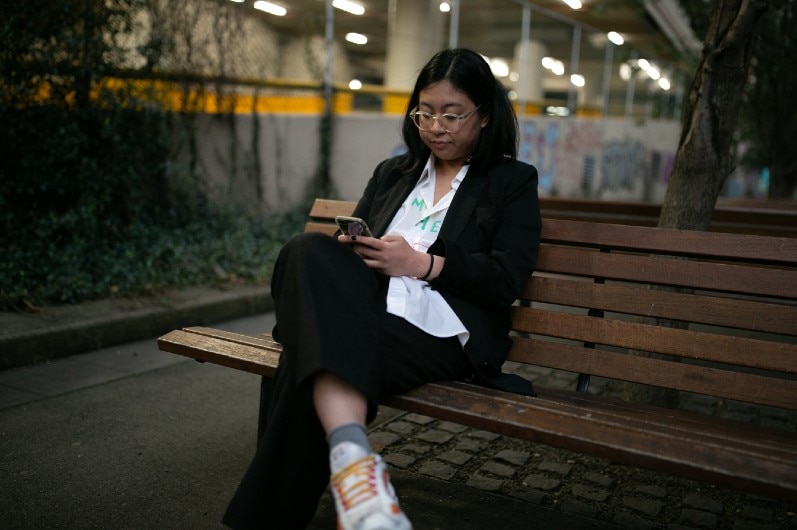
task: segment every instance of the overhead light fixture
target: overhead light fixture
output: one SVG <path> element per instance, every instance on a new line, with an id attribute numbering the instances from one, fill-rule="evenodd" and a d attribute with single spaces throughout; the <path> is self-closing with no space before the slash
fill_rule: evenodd
<path id="1" fill-rule="evenodd" d="M 242 3 L 246 0 L 230 0 L 237 3 Z"/>
<path id="2" fill-rule="evenodd" d="M 572 74 L 570 77 L 570 81 L 574 86 L 579 87 L 584 87 L 585 85 L 585 79 L 583 75 L 577 74 Z"/>
<path id="3" fill-rule="evenodd" d="M 287 10 L 283 7 L 274 3 L 262 0 L 259 0 L 254 3 L 253 7 L 261 11 L 277 16 L 284 16 L 287 14 Z"/>
<path id="4" fill-rule="evenodd" d="M 614 44 L 618 46 L 620 46 L 624 44 L 624 38 L 618 33 L 614 31 L 610 31 L 607 35 L 608 40 Z"/>
<path id="5" fill-rule="evenodd" d="M 669 91 L 671 87 L 669 80 L 663 77 L 658 80 L 658 82 L 659 86 L 665 91 Z"/>
<path id="6" fill-rule="evenodd" d="M 702 49 L 702 45 L 693 32 L 689 18 L 676 0 L 644 0 L 644 7 L 677 50 L 688 53 L 694 56 L 698 55 Z"/>
<path id="7" fill-rule="evenodd" d="M 451 11 L 451 7 L 449 3 L 447 2 L 441 2 L 439 6 L 439 10 L 444 13 L 447 13 Z"/>
<path id="8" fill-rule="evenodd" d="M 542 66 L 558 76 L 564 75 L 564 65 L 562 61 L 555 59 L 551 57 L 543 57 L 541 61 Z"/>
<path id="9" fill-rule="evenodd" d="M 365 9 L 362 5 L 352 1 L 348 0 L 333 0 L 332 6 L 336 8 L 354 15 L 362 15 L 365 13 Z"/>
<path id="10" fill-rule="evenodd" d="M 362 83 L 360 80 L 356 79 L 352 79 L 349 83 L 348 85 L 351 90 L 360 90 L 362 87 Z"/>
<path id="11" fill-rule="evenodd" d="M 582 6 L 582 4 L 580 0 L 561 0 L 567 5 L 571 8 L 571 9 L 576 10 L 580 9 Z"/>
<path id="12" fill-rule="evenodd" d="M 351 43 L 359 45 L 365 45 L 368 41 L 367 36 L 359 33 L 351 32 L 346 34 L 345 40 Z"/>

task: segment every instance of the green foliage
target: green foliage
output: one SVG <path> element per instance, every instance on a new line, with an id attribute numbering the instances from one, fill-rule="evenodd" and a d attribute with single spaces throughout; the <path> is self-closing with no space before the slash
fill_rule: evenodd
<path id="1" fill-rule="evenodd" d="M 208 211 L 205 216 L 199 217 L 182 226 L 161 226 L 151 222 L 129 225 L 122 237 L 96 239 L 89 235 L 75 233 L 64 242 L 51 238 L 51 232 L 61 232 L 60 221 L 54 218 L 38 224 L 40 232 L 35 238 L 13 245 L 0 263 L 0 308 L 7 310 L 32 305 L 72 303 L 109 296 L 155 293 L 168 288 L 236 282 L 266 283 L 276 256 L 283 242 L 302 229 L 304 211 L 262 219 L 257 219 L 231 212 L 225 213 Z"/>
<path id="2" fill-rule="evenodd" d="M 158 106 L 142 83 L 108 83 L 125 52 L 120 36 L 132 29 L 141 0 L 65 0 L 55 3 L 38 0 L 13 0 L 6 5 L 0 24 L 0 209 L 0 309 L 59 303 L 74 303 L 99 297 L 154 292 L 166 288 L 217 282 L 266 280 L 277 249 L 301 224 L 296 215 L 258 219 L 209 205 L 194 172 L 174 163 L 174 142 L 182 117 Z"/>

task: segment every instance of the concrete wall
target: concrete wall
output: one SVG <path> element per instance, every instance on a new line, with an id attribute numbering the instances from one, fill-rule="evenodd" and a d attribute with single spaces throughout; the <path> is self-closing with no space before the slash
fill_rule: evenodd
<path id="1" fill-rule="evenodd" d="M 639 124 L 621 120 L 539 118 L 521 121 L 519 158 L 536 166 L 540 174 L 540 196 L 589 197 L 602 199 L 662 201 L 671 170 L 680 131 L 679 123 L 658 121 Z M 198 168 L 202 172 L 210 194 L 220 200 L 230 200 L 250 211 L 268 212 L 283 211 L 299 203 L 305 196 L 317 169 L 319 157 L 319 116 L 304 114 L 257 114 L 223 118 L 217 115 L 205 117 L 199 124 Z M 358 197 L 378 162 L 403 150 L 400 134 L 401 117 L 370 114 L 353 114 L 334 117 L 331 177 L 340 198 L 355 201 Z"/>

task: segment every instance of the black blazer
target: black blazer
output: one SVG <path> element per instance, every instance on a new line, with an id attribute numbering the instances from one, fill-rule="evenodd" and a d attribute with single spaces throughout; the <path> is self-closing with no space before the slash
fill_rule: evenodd
<path id="1" fill-rule="evenodd" d="M 519 296 L 536 265 L 540 239 L 541 219 L 537 188 L 538 180 L 536 168 L 525 163 L 508 159 L 492 167 L 472 164 L 451 203 L 437 239 L 427 252 L 446 258 L 445 264 L 440 275 L 431 281 L 431 286 L 441 293 L 471 334 L 465 351 L 474 367 L 476 383 L 534 396 L 533 388 L 525 379 L 501 373 L 501 367 L 511 344 L 509 308 Z M 365 219 L 376 237 L 381 237 L 420 177 L 420 173 L 399 170 L 402 157 L 395 157 L 378 164 L 353 214 Z"/>

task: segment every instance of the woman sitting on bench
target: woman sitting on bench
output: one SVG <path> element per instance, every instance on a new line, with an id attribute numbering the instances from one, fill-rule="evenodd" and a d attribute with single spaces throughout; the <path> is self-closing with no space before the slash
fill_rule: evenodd
<path id="1" fill-rule="evenodd" d="M 412 525 L 400 508 L 383 462 L 368 443 L 366 424 L 374 418 L 380 401 L 430 382 L 460 380 L 533 395 L 531 385 L 523 378 L 500 373 L 509 345 L 509 310 L 535 267 L 541 228 L 536 168 L 517 160 L 517 120 L 505 90 L 482 57 L 469 49 L 440 51 L 420 70 L 401 129 L 408 152 L 378 164 L 354 212 L 358 231 L 338 234 L 336 238 L 316 233 L 300 234 L 285 245 L 276 263 L 271 283 L 277 322 L 273 335 L 284 347 L 273 385 L 267 426 L 255 456 L 223 519 L 232 528 L 298 529 L 308 526 L 328 483 L 334 496 L 340 528 L 347 530 L 410 529 Z"/>

